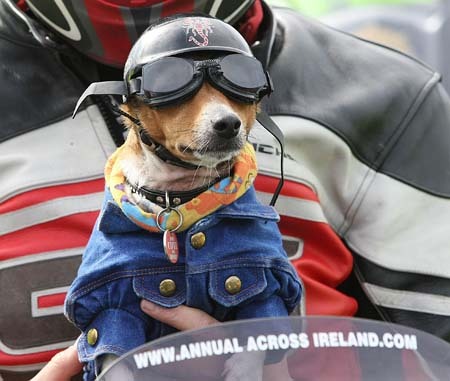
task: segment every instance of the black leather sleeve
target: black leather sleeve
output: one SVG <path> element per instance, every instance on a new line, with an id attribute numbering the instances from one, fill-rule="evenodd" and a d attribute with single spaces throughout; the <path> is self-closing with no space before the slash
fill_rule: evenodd
<path id="1" fill-rule="evenodd" d="M 0 116 L 0 142 L 21 134 L 63 119 L 71 115 L 75 104 L 84 87 L 80 82 L 65 66 L 61 64 L 59 56 L 56 52 L 41 46 L 34 40 L 22 22 L 11 15 L 9 9 L 4 3 L 0 1 Z"/>
<path id="2" fill-rule="evenodd" d="M 450 139 L 450 102 L 440 82 L 440 75 L 416 60 L 401 53 L 332 29 L 316 21 L 307 19 L 293 11 L 278 9 L 275 14 L 283 41 L 277 44 L 281 48 L 269 69 L 275 85 L 275 91 L 263 106 L 270 115 L 291 115 L 315 121 L 335 133 L 347 143 L 356 157 L 368 166 L 417 188 L 438 195 L 450 197 L 450 176 L 443 178 L 442 174 L 450 167 L 450 151 L 447 146 Z"/>

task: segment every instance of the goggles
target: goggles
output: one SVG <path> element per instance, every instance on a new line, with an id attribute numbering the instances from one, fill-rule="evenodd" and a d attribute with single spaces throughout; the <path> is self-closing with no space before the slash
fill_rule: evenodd
<path id="1" fill-rule="evenodd" d="M 206 80 L 212 85 L 227 96 L 237 101 L 247 103 L 255 103 L 272 91 L 272 84 L 269 76 L 258 60 L 253 57 L 242 54 L 230 54 L 215 59 L 197 60 L 174 56 L 164 57 L 146 64 L 142 68 L 139 75 L 128 81 L 128 94 L 141 96 L 146 103 L 154 107 L 159 107 L 182 102 L 195 94 Z"/>

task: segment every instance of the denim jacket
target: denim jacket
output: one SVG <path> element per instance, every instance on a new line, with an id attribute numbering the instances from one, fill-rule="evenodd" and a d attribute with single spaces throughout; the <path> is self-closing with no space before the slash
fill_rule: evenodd
<path id="1" fill-rule="evenodd" d="M 281 236 L 277 226 L 278 215 L 272 207 L 260 204 L 256 197 L 253 186 L 245 194 L 233 203 L 200 220 L 185 231 L 177 233 L 180 254 L 177 264 L 172 264 L 164 255 L 162 234 L 149 232 L 137 226 L 124 215 L 107 190 L 104 204 L 85 252 L 78 274 L 67 295 L 64 314 L 83 332 L 77 344 L 81 362 L 88 362 L 105 353 L 120 355 L 140 345 L 173 331 L 171 328 L 149 317 L 140 310 L 140 300 L 144 298 L 165 307 L 173 307 L 183 304 L 204 310 L 220 321 L 239 319 L 287 315 L 299 302 L 302 290 L 300 282 L 283 249 Z M 163 296 L 160 291 L 161 282 L 168 279 L 175 281 L 176 291 L 170 296 Z M 241 282 L 240 291 L 230 294 L 224 286 L 230 276 L 238 277 Z M 195 234 L 203 234 L 204 246 L 192 245 Z M 87 339 L 87 333 L 95 327 L 97 335 L 95 343 Z"/>

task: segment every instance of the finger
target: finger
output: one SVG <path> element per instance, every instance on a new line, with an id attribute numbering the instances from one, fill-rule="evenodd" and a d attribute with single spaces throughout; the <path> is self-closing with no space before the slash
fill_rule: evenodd
<path id="1" fill-rule="evenodd" d="M 82 365 L 79 361 L 76 347 L 74 345 L 61 352 L 55 355 L 50 361 L 31 381 L 70 381 L 72 377 L 80 373 L 82 369 Z"/>
<path id="2" fill-rule="evenodd" d="M 174 308 L 164 308 L 146 300 L 141 300 L 141 309 L 146 313 L 155 319 L 173 327 L 179 330 L 187 330 L 200 328 L 217 323 L 218 321 L 206 313 L 200 310 L 182 305 Z"/>

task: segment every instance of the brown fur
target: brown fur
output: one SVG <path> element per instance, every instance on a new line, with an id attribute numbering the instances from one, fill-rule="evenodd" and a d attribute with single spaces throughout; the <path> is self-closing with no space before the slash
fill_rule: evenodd
<path id="1" fill-rule="evenodd" d="M 153 140 L 164 146 L 175 156 L 184 161 L 197 165 L 197 169 L 193 170 L 171 165 L 163 162 L 157 158 L 150 148 L 141 142 L 138 126 L 127 118 L 123 118 L 129 130 L 121 158 L 123 171 L 128 181 L 140 187 L 144 186 L 158 191 L 184 191 L 194 189 L 215 182 L 217 178 L 229 174 L 232 168 L 234 155 L 239 154 L 239 146 L 244 144 L 255 119 L 258 108 L 258 104 L 245 104 L 230 99 L 209 84 L 205 82 L 200 90 L 191 98 L 184 102 L 169 107 L 153 108 L 146 104 L 138 97 L 130 99 L 126 104 L 122 105 L 122 110 L 139 120 L 142 126 Z M 214 120 L 231 113 L 238 117 L 241 122 L 240 135 L 221 144 L 222 152 L 218 152 L 214 149 L 214 144 L 209 142 L 214 140 Z M 126 191 L 129 197 L 137 204 L 145 210 L 151 207 L 143 196 L 133 192 L 127 186 Z M 213 149 L 205 153 L 205 147 L 213 147 Z"/>
<path id="2" fill-rule="evenodd" d="M 257 109 L 257 104 L 244 104 L 230 99 L 207 83 L 205 83 L 195 96 L 184 103 L 157 109 L 150 107 L 138 99 L 135 99 L 128 103 L 122 106 L 123 110 L 133 116 L 139 119 L 148 133 L 154 140 L 163 145 L 174 155 L 185 161 L 196 161 L 191 152 L 183 152 L 185 147 L 196 148 L 192 146 L 193 136 L 204 105 L 209 101 L 222 104 L 227 105 L 239 116 L 245 129 L 248 134 L 255 120 Z M 133 150 L 140 150 L 135 132 L 131 133 L 135 127 L 131 121 L 126 120 L 127 125 L 131 128 L 130 135 L 126 143 L 133 147 Z"/>

